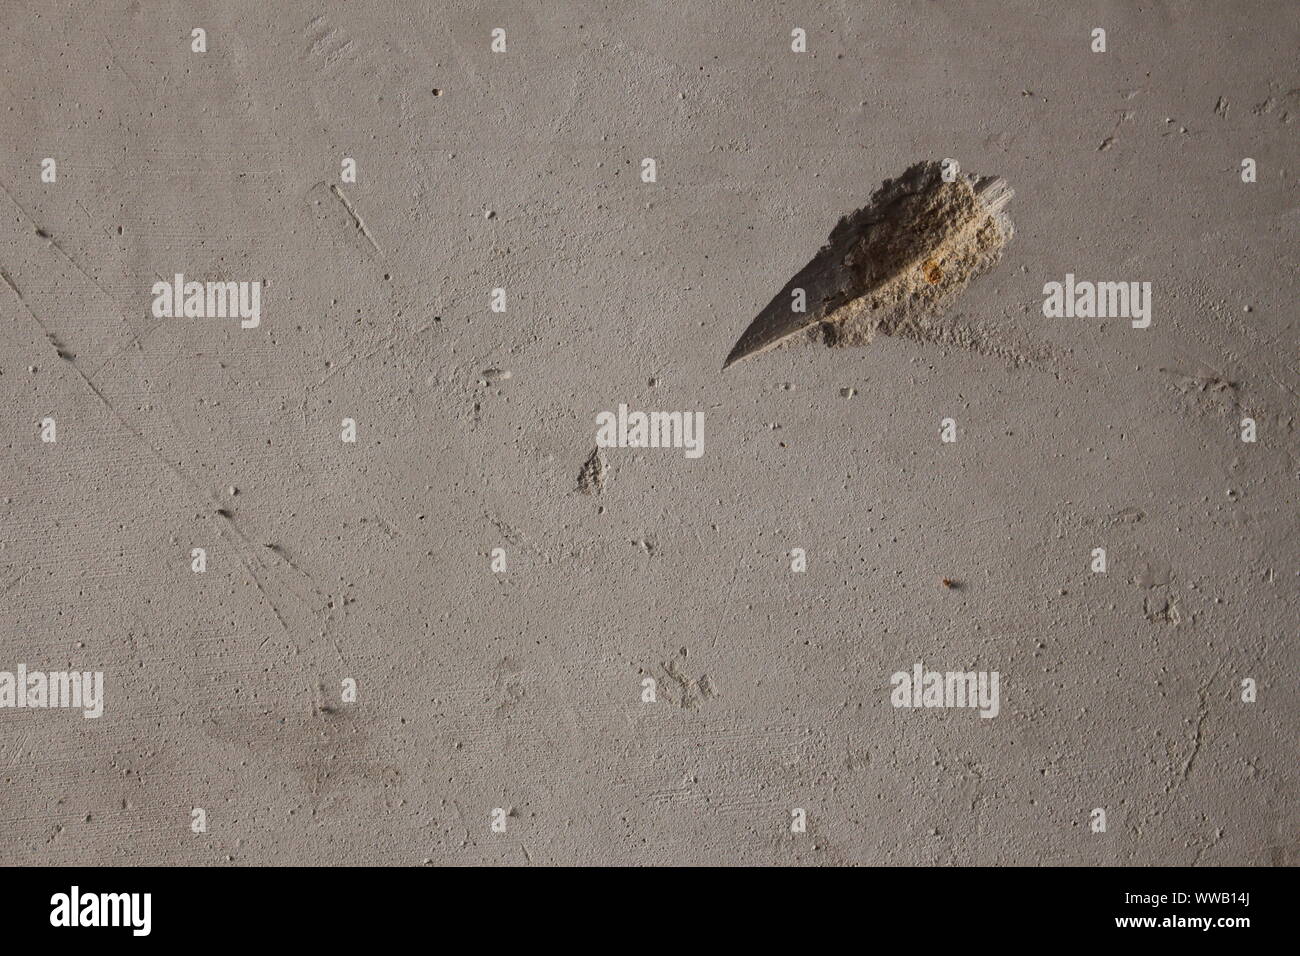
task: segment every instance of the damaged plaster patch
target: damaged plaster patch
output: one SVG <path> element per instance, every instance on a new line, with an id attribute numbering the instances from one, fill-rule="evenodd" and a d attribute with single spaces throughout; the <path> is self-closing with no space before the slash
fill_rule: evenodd
<path id="1" fill-rule="evenodd" d="M 1172 570 L 1169 562 L 1153 558 L 1142 562 L 1136 567 L 1133 582 L 1139 589 L 1151 592 L 1143 596 L 1143 612 L 1147 620 L 1153 623 L 1181 624 L 1182 616 L 1176 597 L 1170 588 L 1172 577 Z"/>
<path id="2" fill-rule="evenodd" d="M 604 489 L 606 465 L 599 447 L 594 448 L 580 470 L 577 479 L 577 491 L 584 494 L 593 495 L 601 494 Z"/>
<path id="3" fill-rule="evenodd" d="M 1300 88 L 1295 88 L 1283 91 L 1276 83 L 1269 83 L 1269 93 L 1265 99 L 1253 107 L 1252 114 L 1259 117 L 1275 114 L 1281 122 L 1289 124 L 1293 121 L 1291 110 L 1300 108 Z"/>
<path id="4" fill-rule="evenodd" d="M 862 345 L 882 334 L 996 354 L 1003 352 L 978 331 L 945 319 L 945 315 L 972 279 L 994 267 L 1015 231 L 1005 211 L 1014 193 L 1002 178 L 963 175 L 945 183 L 940 163 L 922 162 L 910 167 L 900 178 L 884 182 L 865 206 L 840 221 L 819 253 L 794 277 L 747 328 L 726 359 L 724 369 L 743 358 L 767 350 L 804 331 L 828 345 Z"/>
<path id="5" fill-rule="evenodd" d="M 1165 593 L 1156 593 L 1144 598 L 1144 613 L 1148 621 L 1155 623 L 1165 623 L 1175 625 L 1181 623 L 1182 615 L 1174 595 Z"/>
<path id="6" fill-rule="evenodd" d="M 677 705 L 686 710 L 694 710 L 702 703 L 718 695 L 718 689 L 708 674 L 703 674 L 697 679 L 690 678 L 683 667 L 687 653 L 687 649 L 681 648 L 677 656 L 661 663 L 663 669 L 676 686 L 676 693 L 669 695 Z"/>
<path id="7" fill-rule="evenodd" d="M 1185 394 L 1195 392 L 1203 393 L 1207 392 L 1214 393 L 1235 392 L 1239 384 L 1228 379 L 1220 373 L 1203 363 L 1198 362 L 1191 370 L 1174 367 L 1159 367 L 1158 371 L 1172 377 L 1177 388 Z"/>

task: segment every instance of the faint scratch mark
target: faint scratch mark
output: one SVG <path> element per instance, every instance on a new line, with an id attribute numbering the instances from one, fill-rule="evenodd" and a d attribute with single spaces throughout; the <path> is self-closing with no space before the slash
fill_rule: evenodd
<path id="1" fill-rule="evenodd" d="M 353 222 L 356 228 L 378 254 L 382 256 L 383 252 L 377 243 L 354 206 L 343 193 L 337 185 L 331 184 L 329 189 L 336 199 L 341 203 Z"/>
<path id="2" fill-rule="evenodd" d="M 117 303 L 102 285 L 84 269 L 80 265 L 54 238 L 51 233 L 37 224 L 35 219 L 15 198 L 8 188 L 0 181 L 0 188 L 14 205 L 21 211 L 31 224 L 37 237 L 45 240 L 49 246 L 61 254 L 72 266 L 107 298 L 117 311 Z M 132 338 L 137 338 L 134 329 L 124 314 L 118 314 Z M 10 280 L 6 279 L 7 283 L 17 291 Z"/>
<path id="3" fill-rule="evenodd" d="M 46 340 L 64 362 L 79 378 L 119 425 L 149 450 L 157 461 L 197 498 L 205 500 L 217 515 L 224 519 L 236 538 L 251 549 L 252 544 L 234 522 L 231 516 L 221 508 L 163 455 L 144 435 L 121 414 L 116 406 L 78 365 L 75 360 L 60 348 L 44 323 L 19 293 L 19 299 L 28 315 L 45 334 Z M 271 596 L 252 567 L 237 548 L 236 556 L 270 606 L 277 620 L 285 631 L 289 631 L 288 625 Z M 6 279 L 7 284 L 15 287 Z"/>

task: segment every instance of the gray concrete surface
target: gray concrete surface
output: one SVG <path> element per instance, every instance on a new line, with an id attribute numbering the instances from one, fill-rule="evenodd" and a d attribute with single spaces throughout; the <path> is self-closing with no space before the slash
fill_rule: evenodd
<path id="1" fill-rule="evenodd" d="M 0 669 L 103 672 L 103 716 L 62 709 L 0 708 L 0 864 L 1295 864 L 1300 856 L 1297 757 L 1296 151 L 1300 22 L 1293 2 L 668 3 L 4 2 L 0 46 L 0 408 Z M 945 158 L 1013 185 L 1016 235 L 998 268 L 967 289 L 952 320 L 978 330 L 983 347 L 883 338 L 862 349 L 792 346 L 719 370 L 745 325 L 880 183 L 918 160 Z M 703 412 L 705 449 L 602 448 L 600 482 L 577 480 L 595 445 L 595 415 L 618 408 Z M 171 276 L 264 283 L 258 328 L 227 318 L 155 318 L 150 287 Z M 1000 712 L 892 707 L 890 675 L 914 666 L 1000 674 Z M 1043 317 L 1043 286 L 1066 277 L 1152 283 L 1153 321 Z"/>

